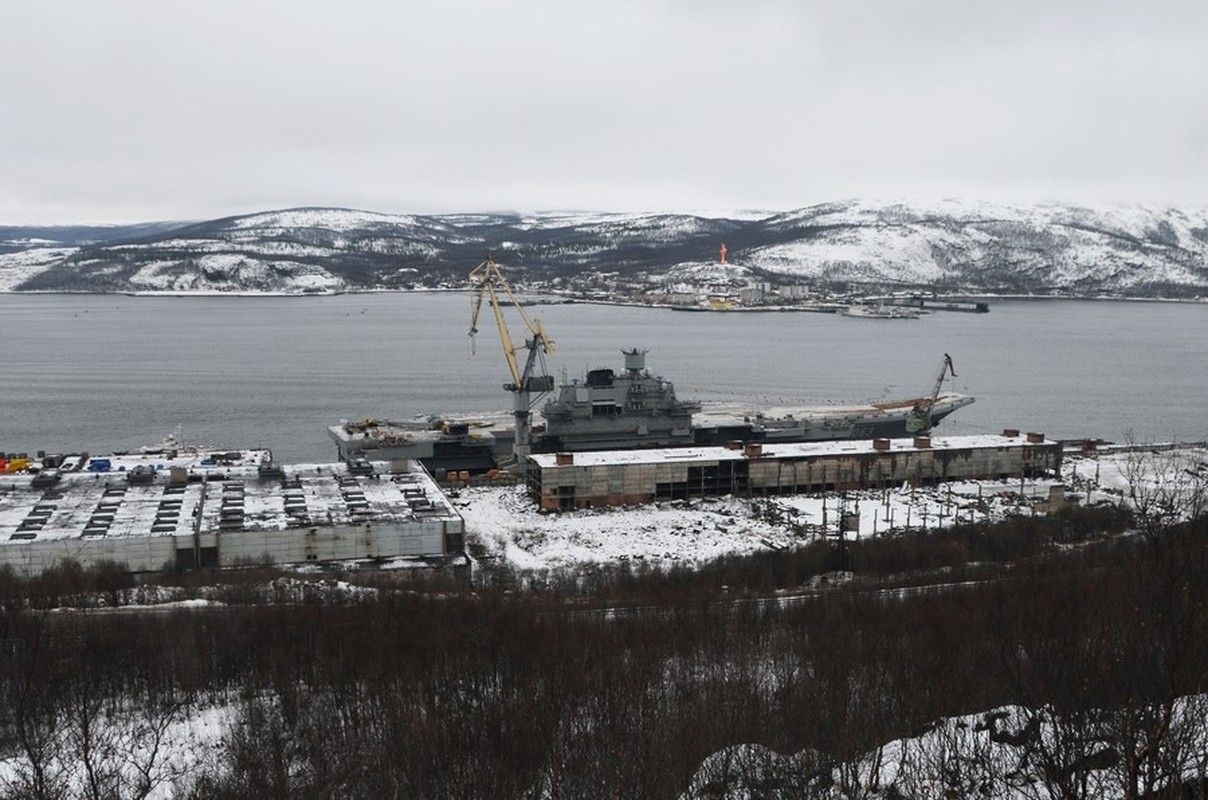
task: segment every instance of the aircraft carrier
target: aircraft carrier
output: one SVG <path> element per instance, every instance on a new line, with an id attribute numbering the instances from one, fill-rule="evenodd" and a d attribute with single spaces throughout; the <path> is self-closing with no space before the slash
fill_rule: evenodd
<path id="1" fill-rule="evenodd" d="M 930 429 L 950 414 L 974 402 L 974 397 L 939 390 L 946 370 L 952 367 L 947 356 L 932 395 L 900 400 L 845 406 L 785 406 L 755 410 L 742 403 L 704 403 L 677 398 L 673 382 L 646 369 L 646 350 L 623 350 L 624 369 L 600 368 L 589 370 L 584 377 L 565 381 L 541 409 L 540 418 L 532 427 L 532 452 L 589 451 L 724 444 L 728 442 L 787 443 L 849 439 L 900 438 L 914 435 L 922 427 Z M 420 417 L 400 421 L 374 418 L 340 423 L 327 428 L 342 461 L 366 457 L 375 460 L 416 459 L 432 470 L 489 471 L 511 455 L 516 434 L 509 413 L 492 413 Z"/>

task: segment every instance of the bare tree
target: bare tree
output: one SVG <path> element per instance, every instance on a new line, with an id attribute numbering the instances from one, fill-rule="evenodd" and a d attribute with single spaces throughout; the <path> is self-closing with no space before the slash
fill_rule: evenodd
<path id="1" fill-rule="evenodd" d="M 7 627 L 21 636 L 13 638 L 17 648 L 13 660 L 13 670 L 5 676 L 5 708 L 12 715 L 9 724 L 20 756 L 5 789 L 14 796 L 45 800 L 63 797 L 69 784 L 69 767 L 60 756 L 65 749 L 59 695 L 45 680 L 46 675 L 57 673 L 62 661 L 48 645 L 46 633 L 47 613 L 15 615 Z"/>
<path id="2" fill-rule="evenodd" d="M 1145 446 L 1136 444 L 1130 437 L 1121 470 L 1126 486 L 1127 498 L 1136 514 L 1139 529 L 1150 540 L 1172 525 L 1201 517 L 1208 506 L 1208 463 L 1202 453 L 1194 449 Z"/>

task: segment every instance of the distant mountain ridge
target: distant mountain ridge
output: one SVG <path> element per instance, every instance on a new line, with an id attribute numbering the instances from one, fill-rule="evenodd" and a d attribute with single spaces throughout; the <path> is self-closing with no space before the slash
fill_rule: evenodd
<path id="1" fill-rule="evenodd" d="M 720 244 L 726 243 L 729 263 L 750 280 L 957 291 L 1190 298 L 1208 295 L 1208 210 L 1138 206 L 1091 208 L 1065 204 L 1015 205 L 957 201 L 919 202 L 843 201 L 766 215 L 706 216 L 687 214 L 493 214 L 398 215 L 333 208 L 288 209 L 189 223 L 151 223 L 127 226 L 0 226 L 0 291 L 308 293 L 463 285 L 467 272 L 491 249 L 517 283 L 545 286 L 601 275 L 618 275 L 647 282 L 716 274 Z"/>

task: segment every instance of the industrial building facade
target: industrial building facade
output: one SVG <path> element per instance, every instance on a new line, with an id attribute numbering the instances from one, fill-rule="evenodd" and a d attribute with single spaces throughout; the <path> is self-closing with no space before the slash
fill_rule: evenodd
<path id="1" fill-rule="evenodd" d="M 741 444 L 731 447 L 686 448 L 533 455 L 528 476 L 529 493 L 545 511 L 724 495 L 757 496 L 874 488 L 901 484 L 928 485 L 955 479 L 995 479 L 1031 477 L 1059 472 L 1062 452 L 1061 444 L 1047 440 L 1041 435 L 1007 430 L 1001 435 L 893 440 L 841 441 L 773 445 Z"/>
<path id="2" fill-rule="evenodd" d="M 86 566 L 102 561 L 121 563 L 134 573 L 166 568 L 225 567 L 256 563 L 289 563 L 461 555 L 465 525 L 439 488 L 417 462 L 396 462 L 391 469 L 354 475 L 342 464 L 290 467 L 268 478 L 253 468 L 153 471 L 134 481 L 132 473 L 69 473 L 51 486 L 36 486 L 30 476 L 6 476 L 0 483 L 0 566 L 9 565 L 20 574 L 35 575 L 67 558 Z"/>

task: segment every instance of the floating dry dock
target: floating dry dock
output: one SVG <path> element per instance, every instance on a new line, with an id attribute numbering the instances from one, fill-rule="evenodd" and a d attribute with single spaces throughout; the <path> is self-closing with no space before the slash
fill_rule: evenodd
<path id="1" fill-rule="evenodd" d="M 133 572 L 160 570 L 166 566 L 230 566 L 267 560 L 278 563 L 450 556 L 462 553 L 463 521 L 428 474 L 415 461 L 359 465 L 351 472 L 346 464 L 298 465 L 183 466 L 160 464 L 122 466 L 121 471 L 63 473 L 48 485 L 45 476 L 15 475 L 0 477 L 0 566 L 9 565 L 22 574 L 36 574 L 65 558 L 87 565 L 106 560 L 124 564 Z"/>
<path id="2" fill-rule="evenodd" d="M 1039 434 L 1007 430 L 1000 435 L 820 442 L 770 445 L 736 443 L 734 447 L 708 447 L 532 455 L 528 480 L 529 492 L 546 511 L 723 495 L 752 496 L 894 486 L 903 484 L 928 485 L 948 480 L 1014 478 L 1059 473 L 1063 447 Z"/>

